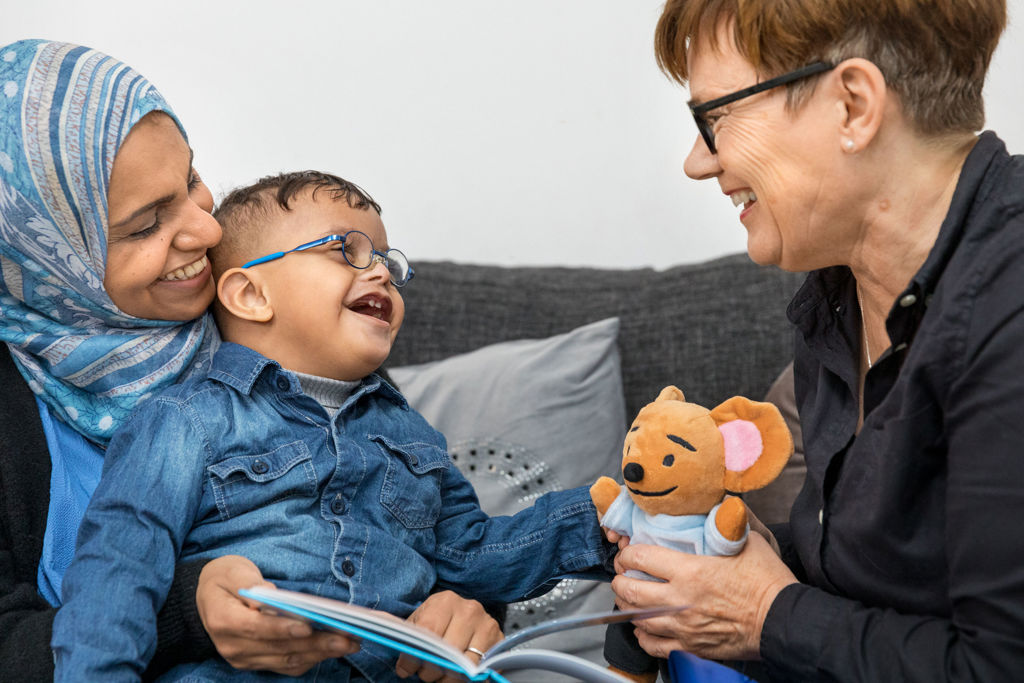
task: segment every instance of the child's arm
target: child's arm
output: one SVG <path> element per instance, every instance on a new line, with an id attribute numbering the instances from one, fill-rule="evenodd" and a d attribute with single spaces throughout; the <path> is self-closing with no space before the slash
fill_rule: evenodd
<path id="1" fill-rule="evenodd" d="M 604 568 L 614 547 L 604 541 L 596 510 L 587 487 L 549 493 L 541 497 L 531 506 L 514 515 L 490 518 L 481 510 L 473 488 L 454 466 L 445 473 L 442 488 L 442 512 L 435 529 L 437 552 L 435 559 L 439 584 L 449 586 L 478 599 L 510 602 L 538 595 L 550 589 L 557 580 L 570 575 L 580 578 L 610 579 L 610 573 Z"/>
<path id="2" fill-rule="evenodd" d="M 76 556 L 63 581 L 63 604 L 54 621 L 52 644 L 55 656 L 55 680 L 135 680 L 141 675 L 154 652 L 156 641 L 156 616 L 168 593 L 180 547 L 190 528 L 201 498 L 205 468 L 207 443 L 185 405 L 158 397 L 144 404 L 136 415 L 116 434 L 106 454 L 103 475 L 80 527 Z"/>

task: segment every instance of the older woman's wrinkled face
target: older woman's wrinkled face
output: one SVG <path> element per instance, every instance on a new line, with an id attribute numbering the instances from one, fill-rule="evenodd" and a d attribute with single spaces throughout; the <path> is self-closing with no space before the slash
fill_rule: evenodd
<path id="1" fill-rule="evenodd" d="M 708 113 L 707 118 L 713 126 L 718 154 L 713 156 L 699 134 L 685 164 L 686 174 L 695 179 L 716 178 L 723 192 L 732 200 L 748 233 L 748 253 L 756 263 L 777 265 L 788 270 L 807 270 L 834 260 L 825 253 L 834 247 L 840 225 L 834 223 L 843 190 L 833 172 L 835 155 L 840 153 L 834 123 L 840 116 L 839 109 L 816 91 L 808 102 L 795 111 L 786 108 L 786 88 L 777 88 L 745 98 Z M 734 47 L 730 27 L 722 27 L 716 49 L 710 49 L 707 41 L 694 41 L 689 54 L 691 97 L 698 103 L 725 96 L 764 80 Z"/>
<path id="2" fill-rule="evenodd" d="M 221 229 L 211 214 L 213 197 L 192 167 L 191 151 L 172 119 L 164 113 L 155 112 L 146 116 L 132 128 L 115 157 L 108 193 L 109 232 L 104 287 L 113 302 L 124 312 L 141 318 L 186 321 L 199 317 L 212 301 L 216 289 L 206 251 L 220 241 Z"/>

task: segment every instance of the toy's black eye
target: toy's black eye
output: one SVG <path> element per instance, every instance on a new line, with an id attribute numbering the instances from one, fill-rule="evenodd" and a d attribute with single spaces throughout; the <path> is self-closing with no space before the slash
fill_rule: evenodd
<path id="1" fill-rule="evenodd" d="M 669 454 L 664 457 L 663 462 L 663 466 L 667 467 L 671 467 L 674 462 L 674 455 Z"/>
<path id="2" fill-rule="evenodd" d="M 636 431 L 639 429 L 639 425 L 635 426 L 633 426 L 630 430 L 631 433 Z"/>

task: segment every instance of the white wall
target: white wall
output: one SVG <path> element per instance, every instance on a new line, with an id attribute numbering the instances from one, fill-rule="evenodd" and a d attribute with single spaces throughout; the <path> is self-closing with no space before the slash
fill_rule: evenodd
<path id="1" fill-rule="evenodd" d="M 178 0 L 157 5 L 136 0 L 35 0 L 18 3 L 8 0 L 0 25 L 0 45 L 29 36 L 84 43 L 125 60 L 158 85 L 187 127 L 198 167 L 218 197 L 232 187 L 268 173 L 311 167 L 332 171 L 364 185 L 382 204 L 390 241 L 413 258 L 499 263 L 661 267 L 745 250 L 745 233 L 730 202 L 712 184 L 691 182 L 682 172 L 682 162 L 696 132 L 685 105 L 686 93 L 656 70 L 651 37 L 663 0 L 429 0 Z M 1024 90 L 1019 72 L 1024 61 L 1024 0 L 1010 0 L 1011 25 L 997 53 L 987 87 L 989 127 L 999 131 L 1012 151 L 1024 152 Z"/>

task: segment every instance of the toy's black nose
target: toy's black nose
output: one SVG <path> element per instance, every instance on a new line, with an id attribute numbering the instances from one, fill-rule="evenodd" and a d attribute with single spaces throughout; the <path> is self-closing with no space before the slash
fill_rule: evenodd
<path id="1" fill-rule="evenodd" d="M 634 483 L 641 481 L 644 476 L 644 470 L 642 466 L 636 463 L 628 463 L 623 470 L 623 475 L 626 481 Z"/>

